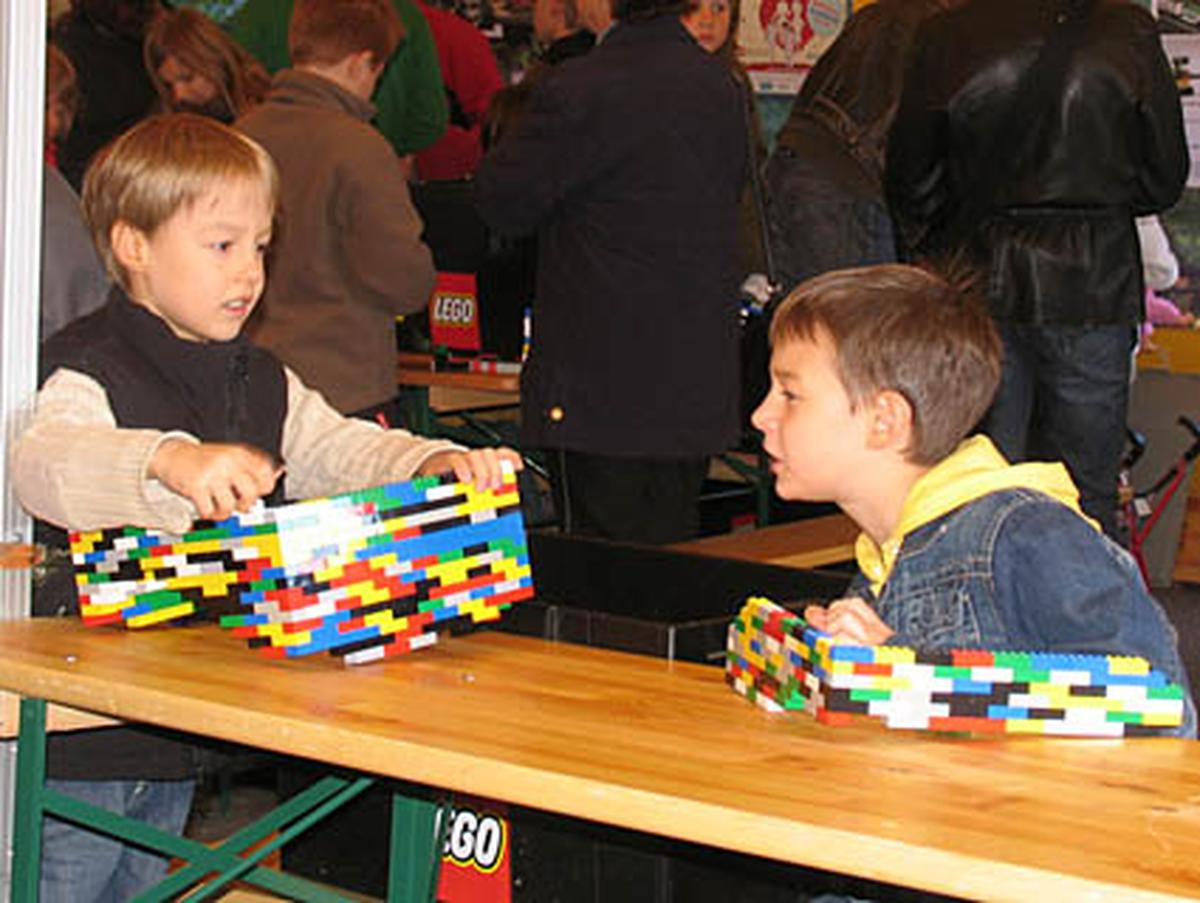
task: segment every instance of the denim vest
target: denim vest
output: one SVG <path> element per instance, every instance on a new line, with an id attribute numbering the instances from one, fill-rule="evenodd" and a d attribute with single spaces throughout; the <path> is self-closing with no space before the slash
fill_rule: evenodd
<path id="1" fill-rule="evenodd" d="M 863 574 L 855 578 L 848 593 L 871 601 L 883 621 L 896 632 L 888 642 L 937 652 L 957 648 L 1140 655 L 1188 691 L 1187 676 L 1178 653 L 1176 633 L 1157 602 L 1146 591 L 1133 558 L 1070 509 L 1038 491 L 1012 488 L 985 495 L 908 534 L 879 597 L 875 598 Z M 1188 693 L 1183 726 L 1172 733 L 1193 738 L 1196 731 L 1195 707 Z"/>

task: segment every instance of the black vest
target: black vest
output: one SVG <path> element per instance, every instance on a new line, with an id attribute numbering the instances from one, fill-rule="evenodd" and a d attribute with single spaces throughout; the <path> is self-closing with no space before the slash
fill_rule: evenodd
<path id="1" fill-rule="evenodd" d="M 197 343 L 178 338 L 161 318 L 129 300 L 120 289 L 114 289 L 105 307 L 64 327 L 41 346 L 40 381 L 65 368 L 89 376 L 104 388 L 118 427 L 185 431 L 204 442 L 249 443 L 280 459 L 287 404 L 286 378 L 282 365 L 269 353 L 240 337 L 230 342 Z M 50 777 L 76 780 L 183 779 L 194 772 L 193 749 L 148 729 L 116 728 L 50 735 L 47 769 Z M 78 606 L 73 581 L 65 571 L 34 590 L 34 615 L 77 613 Z M 38 540 L 65 546 L 65 532 L 38 522 Z M 281 482 L 267 501 L 281 501 Z"/>

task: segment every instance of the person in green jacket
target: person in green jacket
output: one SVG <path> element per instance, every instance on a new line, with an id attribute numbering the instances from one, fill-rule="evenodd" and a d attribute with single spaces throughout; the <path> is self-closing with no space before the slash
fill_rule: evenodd
<path id="1" fill-rule="evenodd" d="M 406 37 L 391 59 L 381 78 L 372 99 L 378 111 L 373 122 L 401 156 L 412 154 L 434 143 L 444 132 L 448 122 L 448 105 L 435 46 L 428 23 L 413 0 L 392 0 L 404 26 Z M 246 4 L 225 23 L 226 29 L 273 73 L 290 65 L 286 34 L 294 0 L 255 0 Z"/>

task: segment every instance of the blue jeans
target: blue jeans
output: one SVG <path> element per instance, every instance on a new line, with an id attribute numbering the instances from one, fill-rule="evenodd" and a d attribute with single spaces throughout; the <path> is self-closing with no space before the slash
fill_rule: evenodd
<path id="1" fill-rule="evenodd" d="M 1119 464 L 1125 443 L 1131 357 L 1136 328 L 1126 324 L 1094 326 L 1033 326 L 998 323 L 1004 346 L 1004 364 L 1001 384 L 983 427 L 1009 461 L 1044 460 L 1064 462 L 1080 492 L 1082 509 L 1100 523 L 1107 535 L 1115 536 L 1116 493 Z"/>
<path id="2" fill-rule="evenodd" d="M 40 886 L 40 903 L 123 903 L 164 878 L 168 864 L 167 858 L 48 816 L 44 821 Z M 91 781 L 47 780 L 47 788 L 177 834 L 182 834 L 191 806 L 195 781 Z"/>

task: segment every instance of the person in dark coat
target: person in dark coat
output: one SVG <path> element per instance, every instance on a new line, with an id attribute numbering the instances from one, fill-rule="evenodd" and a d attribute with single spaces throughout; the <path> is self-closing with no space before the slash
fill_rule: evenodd
<path id="1" fill-rule="evenodd" d="M 834 269 L 890 262 L 896 259 L 895 237 L 882 186 L 887 135 L 899 104 L 905 66 L 917 26 L 923 18 L 949 5 L 950 0 L 879 0 L 855 13 L 809 73 L 778 136 L 765 172 L 769 233 L 780 289 L 786 293 L 803 280 Z"/>
<path id="2" fill-rule="evenodd" d="M 734 445 L 739 429 L 737 206 L 746 171 L 747 143 L 740 96 L 726 64 L 701 48 L 678 21 L 685 4 L 669 0 L 619 0 L 614 9 L 618 22 L 589 55 L 565 63 L 534 88 L 524 115 L 487 155 L 477 174 L 479 210 L 492 229 L 513 235 L 537 231 L 539 255 L 531 353 L 522 380 L 522 443 L 548 450 L 565 527 L 621 540 L 664 543 L 685 539 L 698 529 L 698 500 L 709 456 Z"/>
<path id="3" fill-rule="evenodd" d="M 159 0 L 72 0 L 72 9 L 57 22 L 50 38 L 67 56 L 76 70 L 81 97 L 79 108 L 72 127 L 59 149 L 59 166 L 73 188 L 79 190 L 85 168 L 97 150 L 152 112 L 157 95 L 144 65 L 142 52 L 143 36 L 153 17 L 164 8 Z"/>
<path id="4" fill-rule="evenodd" d="M 1142 275 L 1134 217 L 1164 211 L 1178 199 L 1187 177 L 1188 157 L 1177 88 L 1152 16 L 1138 5 L 1122 0 L 970 0 L 960 7 L 927 20 L 917 33 L 914 58 L 889 142 L 885 182 L 909 257 L 957 257 L 977 273 L 1005 345 L 1003 380 L 984 427 L 1009 460 L 1063 460 L 1080 489 L 1083 509 L 1114 533 L 1117 472 L 1125 438 L 1130 358 L 1143 305 Z"/>

